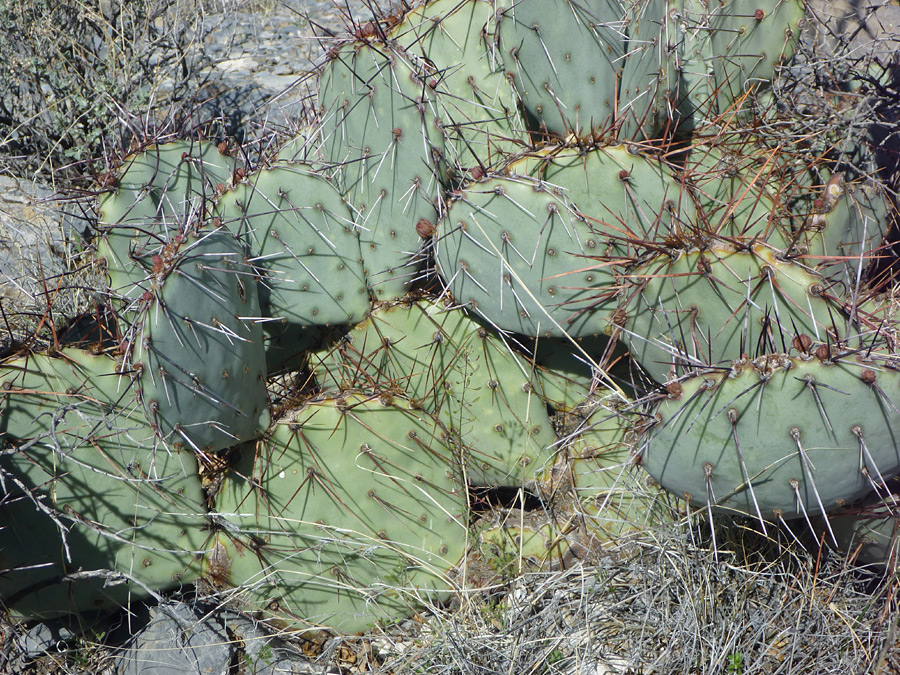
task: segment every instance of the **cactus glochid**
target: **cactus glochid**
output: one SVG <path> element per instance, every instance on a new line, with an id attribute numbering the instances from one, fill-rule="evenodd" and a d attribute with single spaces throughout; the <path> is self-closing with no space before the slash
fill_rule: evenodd
<path id="1" fill-rule="evenodd" d="M 900 405 L 893 286 L 868 287 L 888 232 L 887 201 L 876 185 L 847 178 L 824 158 L 805 166 L 753 124 L 754 101 L 796 45 L 799 0 L 758 1 L 750 14 L 735 0 L 712 3 L 603 0 L 583 5 L 564 0 L 436 0 L 372 22 L 354 39 L 333 45 L 320 74 L 316 123 L 274 157 L 244 169 L 223 147 L 204 141 L 150 145 L 123 162 L 115 187 L 100 197 L 95 259 L 105 276 L 100 342 L 16 354 L 0 364 L 0 525 L 0 601 L 19 616 L 40 617 L 99 608 L 205 577 L 211 587 L 298 628 L 356 631 L 450 597 L 470 539 L 470 488 L 528 488 L 584 526 L 580 534 L 602 541 L 666 521 L 673 502 L 781 521 L 841 509 L 900 472 Z M 530 557 L 576 555 L 554 524 L 485 528 L 479 538 L 493 547 L 519 536 Z M 43 533 L 37 568 L 16 553 L 32 530 Z"/>

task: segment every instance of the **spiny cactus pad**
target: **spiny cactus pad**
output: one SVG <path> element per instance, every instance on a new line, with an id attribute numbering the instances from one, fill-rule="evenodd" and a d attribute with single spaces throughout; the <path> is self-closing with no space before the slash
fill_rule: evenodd
<path id="1" fill-rule="evenodd" d="M 215 143 L 180 141 L 150 147 L 126 160 L 114 190 L 101 195 L 98 205 L 100 230 L 103 234 L 98 246 L 98 256 L 105 259 L 111 292 L 133 300 L 149 287 L 147 281 L 153 266 L 153 256 L 161 253 L 165 245 L 205 215 L 220 184 L 224 186 L 231 181 L 235 160 L 221 153 Z"/>
<path id="2" fill-rule="evenodd" d="M 459 445 L 469 482 L 482 485 L 521 485 L 527 483 L 543 465 L 554 460 L 554 434 L 530 361 L 469 317 L 465 310 L 426 301 L 379 309 L 337 343 L 312 357 L 320 384 L 327 390 L 350 388 L 376 393 L 399 393 L 413 400 L 414 404 L 434 416 Z"/>
<path id="3" fill-rule="evenodd" d="M 500 165 L 509 155 L 528 145 L 524 121 L 519 114 L 517 102 L 495 45 L 496 17 L 494 3 L 487 0 L 477 0 L 461 3 L 456 0 L 440 0 L 415 8 L 404 17 L 404 21 L 394 30 L 398 41 L 408 53 L 413 54 L 428 64 L 428 85 L 434 96 L 434 102 L 427 113 L 434 117 L 434 125 L 444 132 L 448 167 L 460 170 Z"/>
<path id="4" fill-rule="evenodd" d="M 252 254 L 250 262 L 263 275 L 259 287 L 260 305 L 265 315 L 279 322 L 304 326 L 352 323 L 361 320 L 370 306 L 357 230 L 353 223 L 353 215 L 338 192 L 324 176 L 301 164 L 279 164 L 255 174 L 220 198 L 216 211 L 223 225 L 246 242 Z"/>
<path id="5" fill-rule="evenodd" d="M 258 436 L 267 427 L 269 414 L 265 386 L 266 365 L 256 284 L 250 267 L 244 260 L 244 246 L 226 229 L 217 229 L 192 236 L 164 253 L 152 292 L 148 292 L 136 325 L 141 332 L 130 358 L 131 365 L 138 371 L 142 401 L 148 418 L 165 442 L 185 445 L 197 451 L 215 451 Z"/>
<path id="6" fill-rule="evenodd" d="M 782 167 L 772 166 L 772 153 L 743 147 L 731 148 L 725 145 L 701 144 L 692 148 L 682 171 L 688 192 L 696 207 L 698 222 L 676 234 L 685 241 L 705 238 L 707 242 L 746 242 L 759 241 L 786 252 L 794 242 L 791 233 L 785 230 L 780 220 L 776 196 L 769 186 L 778 182 L 780 178 L 775 172 Z"/>
<path id="7" fill-rule="evenodd" d="M 638 146 L 625 144 L 573 149 L 565 146 L 549 146 L 526 156 L 509 167 L 510 172 L 532 176 L 562 189 L 578 210 L 594 228 L 602 232 L 620 258 L 630 262 L 630 258 L 644 252 L 646 244 L 656 243 L 690 227 L 697 219 L 693 203 L 686 195 L 680 181 L 669 166 L 658 158 L 640 152 Z"/>
<path id="8" fill-rule="evenodd" d="M 882 247 L 890 226 L 889 205 L 884 191 L 870 182 L 845 182 L 843 174 L 838 173 L 830 176 L 821 189 L 792 204 L 795 221 L 793 237 L 797 244 L 805 246 L 806 257 L 822 274 L 855 292 L 868 270 L 876 265 L 878 259 L 884 256 Z"/>
<path id="9" fill-rule="evenodd" d="M 228 522 L 211 557 L 212 574 L 241 587 L 239 593 L 248 603 L 308 628 L 328 627 L 346 632 L 362 631 L 376 620 L 397 620 L 421 603 L 433 603 L 447 598 L 455 587 L 446 574 L 458 563 L 467 545 L 465 498 L 453 463 L 453 450 L 441 437 L 431 418 L 398 397 L 369 399 L 356 394 L 311 404 L 275 426 L 265 439 L 244 447 L 234 472 L 229 474 L 214 503 L 220 518 Z"/>
<path id="10" fill-rule="evenodd" d="M 619 74 L 621 70 L 624 47 L 621 5 L 615 0 L 600 0 L 587 4 L 565 1 L 550 7 L 540 0 L 522 0 L 515 2 L 499 2 L 501 53 L 507 72 L 513 75 L 516 88 L 528 111 L 534 116 L 538 126 L 563 138 L 571 133 L 589 137 L 595 129 L 599 132 L 612 128 L 615 118 Z"/>
<path id="11" fill-rule="evenodd" d="M 622 73 L 617 92 L 617 125 L 620 139 L 640 140 L 670 133 L 681 123 L 685 107 L 689 122 L 693 106 L 685 106 L 684 70 L 691 68 L 690 64 L 685 64 L 677 15 L 668 11 L 671 3 L 666 0 L 646 0 L 642 2 L 624 3 L 623 29 L 626 42 L 623 51 Z"/>
<path id="12" fill-rule="evenodd" d="M 571 465 L 572 489 L 576 497 L 575 511 L 583 516 L 588 530 L 597 543 L 603 544 L 616 541 L 622 536 L 669 522 L 672 517 L 672 503 L 634 461 L 637 436 L 634 430 L 639 417 L 628 405 L 614 399 L 607 399 L 595 405 L 594 410 L 567 436 L 568 450 L 572 457 Z"/>
<path id="13" fill-rule="evenodd" d="M 603 327 L 590 311 L 598 298 L 612 295 L 614 282 L 611 274 L 599 264 L 587 259 L 588 254 L 603 255 L 607 247 L 602 236 L 581 217 L 573 203 L 551 185 L 526 177 L 503 178 L 497 177 L 468 187 L 452 205 L 442 224 L 437 249 L 437 264 L 455 297 L 469 306 L 498 328 L 533 336 L 600 333 Z"/>
<path id="14" fill-rule="evenodd" d="M 651 376 L 662 382 L 695 368 L 711 365 L 723 365 L 746 354 L 755 357 L 762 354 L 796 350 L 810 353 L 823 344 L 852 332 L 843 316 L 841 303 L 833 294 L 829 283 L 803 265 L 779 259 L 775 252 L 762 244 L 740 249 L 722 247 L 684 252 L 674 259 L 662 256 L 636 268 L 628 277 L 636 284 L 626 309 L 625 336 L 634 357 Z"/>
<path id="15" fill-rule="evenodd" d="M 55 358 L 35 354 L 3 364 L 2 423 L 7 451 L 0 463 L 4 491 L 0 504 L 0 592 L 4 604 L 15 616 L 48 618 L 115 607 L 129 600 L 194 581 L 201 570 L 192 564 L 196 553 L 204 550 L 205 509 L 196 459 L 191 453 L 162 448 L 135 401 L 129 378 L 118 374 L 119 364 L 108 356 L 70 350 Z"/>
<path id="16" fill-rule="evenodd" d="M 606 320 L 616 310 L 617 277 L 649 243 L 694 217 L 690 200 L 680 200 L 681 188 L 664 166 L 619 146 L 581 152 L 563 148 L 547 148 L 510 166 L 510 176 L 496 176 L 467 186 L 454 200 L 441 224 L 436 250 L 438 267 L 457 300 L 467 303 L 500 330 L 508 330 L 531 336 L 584 336 L 603 332 Z"/>
<path id="17" fill-rule="evenodd" d="M 669 394 L 657 410 L 657 425 L 650 433 L 642 454 L 644 466 L 666 489 L 690 499 L 692 503 L 771 518 L 788 518 L 826 511 L 858 497 L 900 469 L 900 414 L 896 406 L 900 375 L 883 360 L 865 361 L 850 355 L 844 358 L 793 357 L 770 355 L 720 370 L 699 373 L 669 385 Z"/>
<path id="18" fill-rule="evenodd" d="M 377 299 L 388 300 L 402 296 L 416 274 L 416 254 L 422 241 L 416 227 L 421 220 L 433 223 L 437 220 L 436 200 L 440 187 L 440 166 L 444 141 L 426 111 L 432 98 L 423 75 L 412 57 L 396 47 L 366 43 L 361 45 L 351 44 L 337 52 L 321 76 L 319 97 L 322 119 L 323 152 L 325 161 L 336 169 L 337 184 L 354 210 L 369 284 Z"/>
<path id="19" fill-rule="evenodd" d="M 721 115 L 733 114 L 735 104 L 753 88 L 764 86 L 773 78 L 777 66 L 792 54 L 799 37 L 798 25 L 803 17 L 803 3 L 798 0 L 756 0 L 749 6 L 743 0 L 728 0 L 714 4 L 708 11 L 708 29 L 704 25 L 697 31 L 703 35 L 700 47 L 705 62 L 711 65 L 712 76 L 711 89 L 717 100 L 716 112 Z M 690 0 L 690 4 L 697 5 L 697 0 Z"/>

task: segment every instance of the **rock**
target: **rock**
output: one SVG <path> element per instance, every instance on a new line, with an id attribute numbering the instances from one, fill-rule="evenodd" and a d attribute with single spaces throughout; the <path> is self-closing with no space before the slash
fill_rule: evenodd
<path id="1" fill-rule="evenodd" d="M 235 645 L 225 631 L 204 620 L 187 605 L 179 602 L 174 602 L 150 610 L 151 618 L 149 624 L 136 634 L 130 644 L 116 662 L 116 675 L 226 675 L 230 670 Z"/>
<path id="2" fill-rule="evenodd" d="M 33 659 L 48 653 L 56 651 L 68 641 L 75 637 L 75 633 L 57 621 L 50 621 L 36 624 L 16 637 L 17 647 L 20 651 L 20 656 L 26 659 Z"/>
<path id="3" fill-rule="evenodd" d="M 861 55 L 867 52 L 886 63 L 890 62 L 900 49 L 900 5 L 890 0 L 876 0 L 864 4 L 848 0 L 812 0 L 808 6 L 808 11 L 817 19 L 815 27 L 821 41 L 833 51 L 844 49 Z"/>
<path id="4" fill-rule="evenodd" d="M 28 340 L 39 325 L 44 330 L 65 325 L 88 306 L 88 294 L 84 289 L 93 287 L 85 271 L 71 274 L 81 241 L 89 226 L 89 207 L 74 200 L 62 200 L 50 188 L 29 180 L 0 176 L 0 298 L 6 318 L 3 329 L 11 328 L 15 340 Z M 10 335 L 4 330 L 3 339 L 11 344 Z"/>
<path id="5" fill-rule="evenodd" d="M 0 176 L 0 297 L 26 303 L 44 295 L 45 287 L 42 278 L 51 283 L 66 271 L 66 240 L 71 234 L 74 224 L 62 209 L 60 202 L 53 202 L 53 192 L 48 188 L 27 180 Z M 85 228 L 84 222 L 76 225 Z"/>

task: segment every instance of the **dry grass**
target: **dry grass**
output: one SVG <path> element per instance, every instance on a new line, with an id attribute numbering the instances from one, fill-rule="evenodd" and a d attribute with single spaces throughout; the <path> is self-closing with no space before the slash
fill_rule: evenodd
<path id="1" fill-rule="evenodd" d="M 387 659 L 375 672 L 463 674 L 488 673 L 725 673 L 796 674 L 893 673 L 900 667 L 895 645 L 896 579 L 844 565 L 839 556 L 806 551 L 786 535 L 778 542 L 731 523 L 721 523 L 716 553 L 697 529 L 684 521 L 667 529 L 646 533 L 610 548 L 608 557 L 585 561 L 563 571 L 526 574 L 511 582 L 507 592 L 492 598 L 470 596 L 457 612 L 424 628 L 413 647 Z"/>

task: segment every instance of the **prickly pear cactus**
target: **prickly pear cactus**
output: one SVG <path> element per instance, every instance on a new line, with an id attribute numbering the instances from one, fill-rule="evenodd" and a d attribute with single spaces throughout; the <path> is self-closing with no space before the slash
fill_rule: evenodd
<path id="1" fill-rule="evenodd" d="M 699 367 L 723 365 L 746 354 L 752 356 L 774 352 L 811 351 L 828 341 L 848 334 L 841 301 L 833 293 L 828 282 L 803 265 L 782 260 L 768 246 L 757 245 L 739 249 L 724 246 L 684 252 L 673 258 L 668 255 L 660 256 L 636 268 L 629 276 L 637 286 L 624 310 L 624 333 L 634 356 L 650 375 L 663 382 Z M 839 325 L 840 335 L 833 335 Z"/>
<path id="2" fill-rule="evenodd" d="M 734 363 L 730 368 L 701 372 L 668 384 L 668 394 L 656 412 L 657 422 L 642 453 L 643 466 L 666 488 L 700 506 L 709 505 L 775 520 L 826 512 L 862 496 L 868 489 L 900 471 L 900 414 L 892 402 L 892 392 L 898 391 L 898 373 L 886 366 L 885 359 L 830 355 L 827 350 L 795 357 L 769 355 Z"/>
<path id="3" fill-rule="evenodd" d="M 473 172 L 502 165 L 508 158 L 529 145 L 525 120 L 521 117 L 512 84 L 505 71 L 495 45 L 499 12 L 492 1 L 482 0 L 460 3 L 455 0 L 440 0 L 412 9 L 395 31 L 398 41 L 408 53 L 427 63 L 428 87 L 433 93 L 435 103 L 426 113 L 444 136 L 447 166 L 457 175 L 468 169 Z"/>
<path id="4" fill-rule="evenodd" d="M 320 83 L 319 102 L 322 121 L 323 154 L 325 162 L 336 167 L 336 184 L 346 196 L 355 215 L 354 221 L 366 262 L 366 277 L 375 298 L 387 300 L 403 296 L 418 273 L 416 253 L 422 241 L 416 227 L 419 222 L 434 223 L 437 219 L 437 198 L 443 177 L 439 168 L 444 152 L 444 138 L 426 117 L 426 108 L 431 105 L 433 96 L 413 56 L 392 44 L 349 44 L 337 53 L 324 72 Z"/>
<path id="5" fill-rule="evenodd" d="M 146 289 L 154 266 L 154 256 L 162 255 L 166 245 L 177 236 L 183 235 L 190 226 L 205 215 L 216 192 L 231 181 L 236 160 L 224 154 L 214 143 L 184 141 L 152 146 L 127 160 L 114 187 L 99 198 L 99 228 L 102 235 L 98 243 L 98 255 L 105 263 L 111 291 L 132 302 Z"/>
<path id="6" fill-rule="evenodd" d="M 683 214 L 679 203 L 680 188 L 663 164 L 629 152 L 623 145 L 583 153 L 554 147 L 509 166 L 510 175 L 497 175 L 466 186 L 451 204 L 441 224 L 436 250 L 437 265 L 454 296 L 474 309 L 500 330 L 509 330 L 531 336 L 583 336 L 601 333 L 616 307 L 617 271 L 631 264 L 647 239 L 670 229 L 681 219 L 692 219 L 688 201 Z"/>
<path id="7" fill-rule="evenodd" d="M 269 414 L 265 382 L 265 353 L 260 325 L 256 283 L 243 259 L 243 245 L 224 228 L 193 234 L 185 241 L 166 247 L 154 271 L 153 288 L 142 297 L 133 328 L 137 334 L 127 361 L 137 372 L 142 402 L 147 416 L 157 433 L 168 443 L 188 446 L 201 453 L 223 449 L 257 436 L 267 427 Z"/>
<path id="8" fill-rule="evenodd" d="M 261 310 L 275 322 L 303 326 L 353 323 L 362 319 L 370 305 L 358 232 L 353 222 L 353 214 L 333 184 L 311 166 L 298 163 L 276 165 L 258 172 L 225 194 L 217 203 L 216 212 L 222 224 L 246 243 L 254 255 L 249 261 L 261 276 L 259 290 Z"/>
<path id="9" fill-rule="evenodd" d="M 499 2 L 501 55 L 506 71 L 510 74 L 524 105 L 540 128 L 564 137 L 570 133 L 589 137 L 594 130 L 601 132 L 614 126 L 618 84 L 625 48 L 622 32 L 623 9 L 616 0 L 604 0 L 587 5 L 571 2 L 560 3 L 548 10 L 546 3 L 527 0 L 523 2 Z"/>
<path id="10" fill-rule="evenodd" d="M 537 471 L 555 457 L 553 428 L 544 406 L 537 378 L 533 376 L 527 356 L 511 349 L 468 315 L 465 310 L 423 300 L 414 304 L 380 308 L 340 340 L 312 356 L 317 380 L 327 390 L 360 390 L 378 394 L 400 393 L 440 421 L 445 434 L 457 445 L 468 480 L 475 485 L 522 485 L 533 479 Z"/>
<path id="11" fill-rule="evenodd" d="M 555 565 L 682 514 L 680 504 L 780 521 L 838 510 L 900 472 L 896 292 L 892 267 L 879 257 L 892 246 L 890 201 L 874 181 L 851 180 L 826 157 L 807 158 L 767 135 L 768 122 L 744 125 L 758 94 L 794 47 L 802 5 L 794 0 L 699 2 L 695 1 L 436 0 L 356 24 L 353 38 L 331 42 L 318 79 L 317 118 L 271 156 L 244 167 L 214 143 L 186 141 L 150 146 L 126 159 L 113 186 L 100 197 L 96 260 L 106 277 L 93 315 L 91 353 L 62 340 L 48 353 L 18 352 L 0 363 L 0 600 L 20 617 L 48 617 L 115 605 L 204 577 L 219 596 L 299 630 L 359 631 L 453 597 L 471 541 L 504 555 Z M 510 489 L 522 498 L 505 515 L 478 516 L 478 495 Z M 526 490 L 540 499 L 540 512 L 526 514 Z"/>

